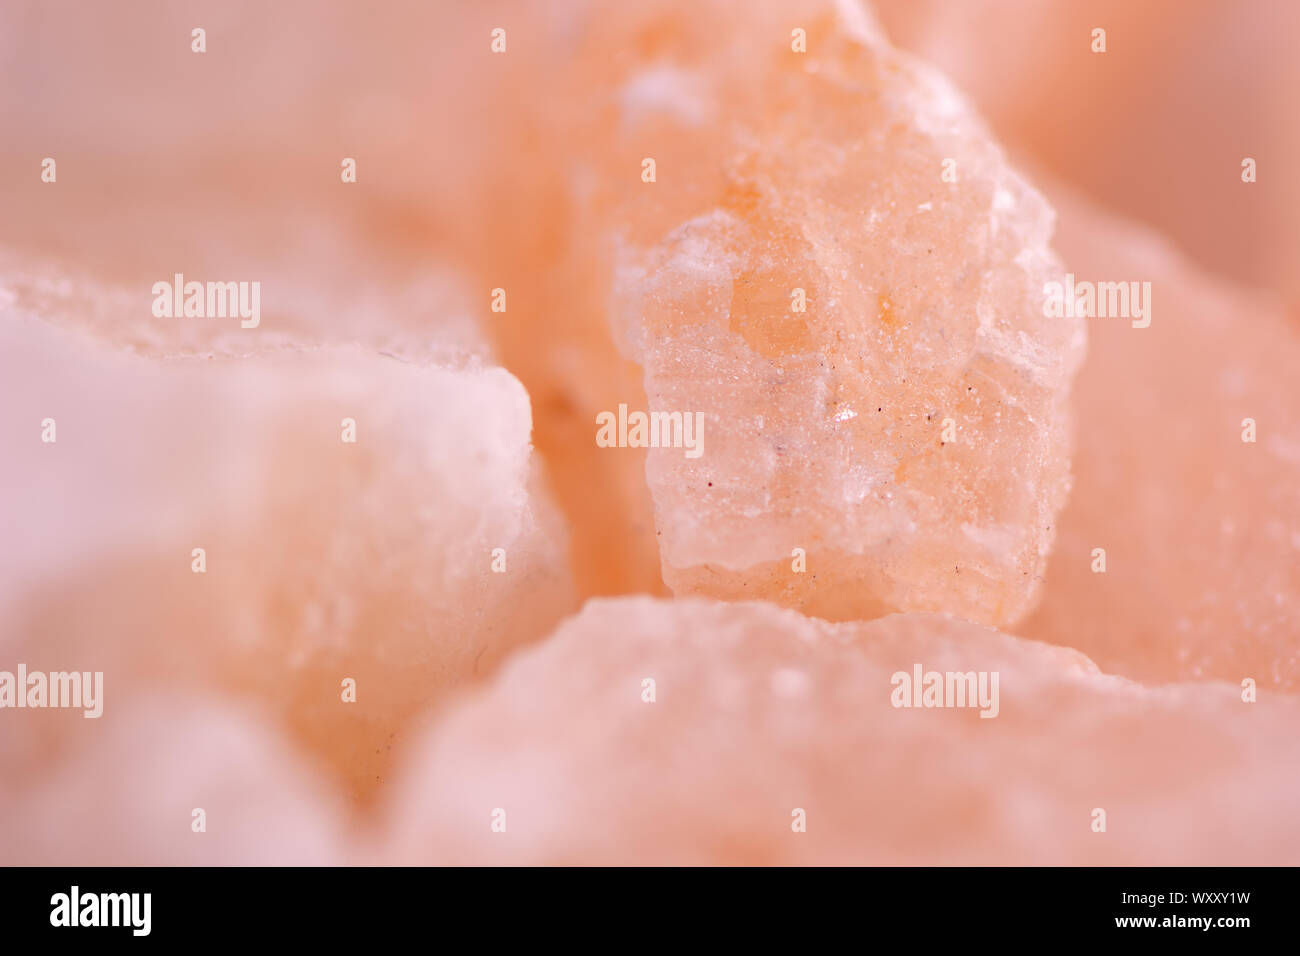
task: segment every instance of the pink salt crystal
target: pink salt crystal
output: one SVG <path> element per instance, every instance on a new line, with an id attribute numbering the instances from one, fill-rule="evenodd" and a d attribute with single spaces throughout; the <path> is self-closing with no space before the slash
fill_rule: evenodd
<path id="1" fill-rule="evenodd" d="M 382 777 L 408 720 L 492 667 L 511 647 L 544 634 L 572 605 L 564 534 L 540 481 L 531 451 L 529 398 L 515 378 L 497 367 L 444 368 L 400 361 L 358 348 L 274 351 L 238 359 L 157 361 L 114 351 L 12 312 L 0 317 L 0 375 L 7 387 L 0 419 L 0 481 L 7 490 L 6 540 L 0 555 L 2 660 L 44 670 L 104 670 L 109 710 L 157 683 L 251 698 L 280 715 L 300 741 L 363 801 Z M 43 737 L 39 720 L 30 729 L 28 762 L 51 760 L 61 744 Z M 42 442 L 44 419 L 54 420 L 56 442 Z M 344 701 L 348 679 L 355 681 L 355 703 Z"/>
<path id="2" fill-rule="evenodd" d="M 126 866 L 143 865 L 323 865 L 344 862 L 342 805 L 331 797 L 295 751 L 263 722 L 228 706 L 164 696 L 136 701 L 113 697 L 99 721 L 55 711 L 5 712 L 4 719 L 25 724 L 76 717 L 79 742 L 66 759 L 5 781 L 11 789 L 0 817 L 0 865 Z"/>
<path id="3" fill-rule="evenodd" d="M 1030 608 L 1068 488 L 1068 389 L 1085 345 L 1081 320 L 1045 317 L 1041 288 L 1060 268 L 1048 246 L 1053 214 L 1044 200 L 1016 173 L 956 91 L 934 70 L 894 50 L 853 4 L 810 4 L 791 10 L 769 7 L 716 46 L 703 40 L 727 4 L 675 19 L 674 66 L 719 105 L 709 124 L 664 121 L 639 141 L 658 158 L 657 180 L 628 190 L 621 217 L 628 225 L 616 295 L 616 320 L 630 355 L 643 365 L 649 409 L 704 417 L 702 453 L 652 446 L 646 470 L 654 501 L 665 581 L 679 594 L 767 598 L 832 620 L 871 617 L 899 610 L 941 610 L 997 625 L 1016 621 Z M 807 26 L 807 53 L 791 51 L 790 27 Z"/>
<path id="4" fill-rule="evenodd" d="M 38 23 L 17 9 L 0 8 L 0 35 L 22 38 L 6 51 L 17 72 L 55 73 L 69 82 L 0 90 L 6 149 L 0 155 L 0 243 L 83 265 L 136 291 L 180 268 L 195 279 L 261 279 L 268 311 L 257 340 L 399 342 L 404 350 L 461 323 L 465 313 L 429 307 L 442 293 L 423 277 L 432 261 L 447 261 L 467 283 L 469 315 L 493 339 L 495 359 L 525 383 L 537 411 L 535 440 L 556 499 L 573 528 L 575 577 L 584 594 L 663 590 L 643 456 L 606 454 L 591 441 L 594 413 L 627 400 L 642 406 L 639 371 L 617 353 L 609 334 L 607 223 L 582 200 L 590 182 L 621 178 L 621 164 L 608 157 L 605 104 L 611 48 L 598 28 L 602 4 L 533 5 L 392 0 L 382 8 L 288 0 L 269 8 L 256 0 L 231 0 L 207 12 L 211 49 L 200 57 L 189 52 L 190 13 L 131 0 L 113 9 L 44 7 Z M 158 330 L 111 323 L 116 339 L 145 349 L 219 351 L 247 344 L 218 339 L 212 323 Z M 54 150 L 58 160 L 58 184 L 41 183 L 32 159 Z M 486 37 L 504 23 L 512 38 L 506 55 L 491 54 Z M 342 182 L 339 163 L 346 155 L 357 159 L 357 182 Z M 491 312 L 491 290 L 508 293 L 508 312 Z M 237 140 L 240 163 L 213 162 Z M 591 157 L 600 153 L 600 177 L 593 176 Z"/>
<path id="5" fill-rule="evenodd" d="M 1090 318 L 1090 353 L 1076 384 L 1078 421 L 1074 492 L 1060 519 L 1058 544 L 1049 561 L 1041 608 L 1020 626 L 1025 635 L 1079 648 L 1110 671 L 1146 681 L 1210 678 L 1300 690 L 1300 407 L 1293 381 L 1300 364 L 1300 329 L 1276 304 L 1200 274 L 1163 241 L 1136 225 L 1103 215 L 1064 189 L 1052 190 L 1062 214 L 1060 245 L 1078 281 L 1150 282 L 1150 325 L 1136 329 L 1128 318 Z"/>
<path id="6" fill-rule="evenodd" d="M 1300 794 L 1300 744 L 1293 733 L 1300 701 L 1279 698 L 1247 705 L 1232 686 L 1215 684 L 1147 689 L 1103 674 L 1077 652 L 1021 640 L 981 626 L 929 614 L 894 615 L 870 623 L 830 624 L 764 603 L 632 598 L 592 601 L 545 643 L 514 658 L 491 685 L 444 717 L 416 752 L 391 809 L 390 859 L 407 862 L 562 864 L 1281 864 L 1300 860 L 1300 828 L 1293 811 Z M 919 666 L 925 672 L 971 674 L 994 707 L 895 707 L 902 683 Z M 795 832 L 801 809 L 807 832 Z"/>

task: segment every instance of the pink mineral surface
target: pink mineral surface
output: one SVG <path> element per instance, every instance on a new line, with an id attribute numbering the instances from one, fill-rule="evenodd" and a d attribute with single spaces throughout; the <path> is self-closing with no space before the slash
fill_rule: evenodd
<path id="1" fill-rule="evenodd" d="M 967 93 L 1013 153 L 1030 156 L 1050 175 L 1069 181 L 1106 208 L 1157 227 L 1201 268 L 1280 293 L 1293 307 L 1300 303 L 1300 228 L 1300 179 L 1288 172 L 1300 166 L 1300 124 L 1288 121 L 1300 93 L 1300 62 L 1293 53 L 1300 30 L 1300 6 L 1290 0 L 1142 0 L 1090 0 L 1085 4 L 1062 0 L 878 0 L 874 5 L 892 41 L 943 69 Z M 1257 167 L 1251 184 L 1242 183 L 1242 163 L 1249 157 Z M 1105 53 L 1095 52 L 1097 29 L 1105 30 Z M 1032 40 L 1007 42 L 1018 35 Z"/>
<path id="2" fill-rule="evenodd" d="M 1059 523 L 1060 536 L 1047 571 L 1041 607 L 1018 628 L 1021 634 L 1081 649 L 1107 671 L 1151 681 L 1209 678 L 1237 683 L 1245 679 L 1291 692 L 1300 689 L 1300 404 L 1288 378 L 1300 365 L 1300 327 L 1270 298 L 1200 274 L 1160 237 L 1134 225 L 1094 211 L 1067 190 L 1056 189 L 1053 196 L 1062 212 L 1059 248 L 1079 275 L 1151 282 L 1151 325 L 1136 329 L 1128 319 L 1090 319 L 1090 352 L 1075 388 L 1078 421 L 1073 493 Z"/>
<path id="3" fill-rule="evenodd" d="M 843 864 L 1210 864 L 1294 862 L 1300 852 L 1300 824 L 1290 811 L 1300 797 L 1295 730 L 1300 703 L 1290 698 L 1244 704 L 1236 686 L 1212 683 L 1148 689 L 1101 673 L 1085 656 L 940 615 L 898 614 L 867 623 L 829 624 L 769 604 L 630 598 L 592 601 L 545 643 L 514 658 L 491 687 L 435 726 L 415 756 L 392 809 L 391 853 L 399 861 L 431 859 L 454 863 Z M 898 671 L 911 676 L 919 665 L 926 672 L 998 675 L 993 707 L 895 707 Z M 1097 809 L 1105 812 L 1105 832 L 1094 830 Z M 805 832 L 794 830 L 798 810 L 804 811 Z"/>
<path id="4" fill-rule="evenodd" d="M 0 864 L 480 863 L 1293 864 L 1300 862 L 1300 404 L 1296 401 L 1300 128 L 1294 122 L 1296 5 L 1288 0 L 980 0 L 694 0 L 518 2 L 249 0 L 193 5 L 12 0 L 0 6 L 0 116 L 0 839 Z M 260 320 L 156 314 L 150 288 L 180 273 L 194 281 L 260 282 Z M 1046 288 L 1069 275 L 1083 281 L 1151 283 L 1147 323 L 1051 314 Z M 103 673 L 102 712 L 8 705 L 18 671 Z M 658 412 L 672 447 L 642 447 L 600 421 Z M 934 702 L 899 687 L 940 674 Z"/>
<path id="5" fill-rule="evenodd" d="M 0 376 L 7 383 L 0 438 L 12 452 L 0 460 L 0 477 L 14 506 L 7 514 L 1 598 L 11 607 L 0 649 L 33 670 L 103 671 L 113 707 L 152 686 L 184 686 L 251 698 L 278 714 L 316 758 L 332 768 L 359 801 L 375 790 L 407 721 L 465 682 L 487 673 L 516 644 L 542 636 L 573 605 L 564 534 L 531 455 L 529 396 L 507 371 L 473 364 L 458 368 L 421 364 L 350 347 L 278 350 L 240 358 L 147 359 L 8 310 L 0 310 Z M 51 726 L 41 711 L 7 711 L 8 726 L 39 742 Z M 51 759 L 58 746 L 48 740 L 25 755 L 36 764 Z M 54 442 L 42 442 L 43 421 L 52 423 Z M 356 702 L 343 700 L 351 680 Z"/>
<path id="6" fill-rule="evenodd" d="M 944 610 L 990 624 L 1014 624 L 1031 606 L 1054 536 L 1054 519 L 1068 492 L 1069 385 L 1085 349 L 1082 319 L 1045 316 L 1042 289 L 1061 269 L 1048 246 L 1053 216 L 1045 201 L 1013 170 L 954 88 L 930 68 L 898 53 L 848 5 L 826 5 L 810 22 L 809 53 L 725 44 L 672 67 L 728 107 L 716 174 L 680 198 L 678 155 L 661 161 L 662 178 L 626 204 L 634 222 L 646 206 L 670 204 L 681 209 L 671 227 L 648 244 L 629 235 L 620 264 L 615 315 L 630 354 L 643 365 L 650 409 L 703 417 L 704 439 L 695 456 L 677 447 L 651 449 L 648 464 L 666 581 L 676 593 L 769 599 L 830 619 L 861 619 L 901 610 Z M 688 38 L 709 33 L 723 13 L 708 4 L 685 28 Z M 683 119 L 671 137 L 678 144 L 720 138 L 716 125 L 693 131 Z M 671 100 L 659 108 L 685 113 L 685 100 Z"/>
<path id="7" fill-rule="evenodd" d="M 11 776 L 7 770 L 0 792 L 0 864 L 33 866 L 326 865 L 344 863 L 348 851 L 342 804 L 308 765 L 300 752 L 269 727 L 265 715 L 214 702 L 147 694 L 107 709 L 94 730 L 59 765 Z M 4 794 L 11 780 L 23 782 L 16 794 Z M 86 724 L 80 714 L 59 714 Z"/>

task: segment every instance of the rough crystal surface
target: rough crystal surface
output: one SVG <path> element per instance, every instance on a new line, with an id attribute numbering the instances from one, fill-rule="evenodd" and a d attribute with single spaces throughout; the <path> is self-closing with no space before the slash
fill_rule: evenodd
<path id="1" fill-rule="evenodd" d="M 766 598 L 832 619 L 871 617 L 897 610 L 944 610 L 991 624 L 1014 622 L 1030 608 L 1068 487 L 1068 390 L 1084 348 L 1082 321 L 1044 316 L 1042 286 L 1060 268 L 1048 246 L 1053 216 L 1045 201 L 1014 172 L 958 93 L 931 69 L 894 50 L 850 3 L 809 7 L 807 54 L 793 53 L 785 43 L 704 45 L 714 4 L 677 28 L 686 37 L 666 60 L 681 81 L 650 86 L 671 103 L 726 102 L 702 129 L 692 129 L 690 112 L 643 135 L 647 154 L 667 146 L 666 125 L 678 140 L 658 160 L 657 180 L 626 200 L 621 271 L 615 286 L 615 319 L 629 354 L 643 365 L 650 409 L 705 415 L 704 454 L 692 459 L 679 448 L 652 448 L 647 459 L 666 581 L 679 594 Z M 794 549 L 806 553 L 806 574 L 793 569 Z M 662 232 L 643 224 L 671 218 Z"/>
<path id="2" fill-rule="evenodd" d="M 299 741 L 343 778 L 351 795 L 364 800 L 385 773 L 402 726 L 453 689 L 487 672 L 512 646 L 542 636 L 571 606 L 565 534 L 544 490 L 531 452 L 529 399 L 517 380 L 500 368 L 425 366 L 357 348 L 289 349 L 230 359 L 158 359 L 135 356 L 10 312 L 0 317 L 0 374 L 7 387 L 0 437 L 9 452 L 0 462 L 7 503 L 0 634 L 6 658 L 39 670 L 103 671 L 112 708 L 152 685 L 198 687 L 252 698 L 283 717 Z M 42 761 L 40 712 L 16 711 L 5 716 L 31 737 L 27 759 Z M 55 442 L 42 443 L 42 420 L 55 420 Z M 355 703 L 343 701 L 346 678 L 356 682 Z"/>
<path id="3" fill-rule="evenodd" d="M 391 859 L 462 863 L 661 864 L 1163 864 L 1294 863 L 1300 856 L 1300 832 L 1293 811 L 1300 787 L 1293 770 L 1300 753 L 1294 730 L 1300 703 L 1283 697 L 1246 705 L 1233 685 L 1201 684 L 1149 689 L 1103 674 L 1084 656 L 936 614 L 893 615 L 873 622 L 830 624 L 764 603 L 632 599 L 594 600 L 545 642 L 511 660 L 494 683 L 444 719 L 416 753 L 392 811 Z M 978 709 L 893 707 L 893 674 L 926 671 L 999 673 L 998 714 L 986 720 Z M 506 812 L 506 835 L 489 827 L 495 808 Z M 796 808 L 806 812 L 806 833 L 791 829 Z M 1107 814 L 1104 834 L 1091 827 L 1097 807 Z M 645 702 L 645 680 L 654 679 L 655 702 Z"/>
<path id="4" fill-rule="evenodd" d="M 331 863 L 371 859 L 425 863 L 1290 863 L 1300 860 L 1294 727 L 1300 714 L 1300 420 L 1289 379 L 1300 360 L 1294 315 L 1199 275 L 1166 246 L 1048 185 L 1065 263 L 1083 280 L 1153 282 L 1153 326 L 1088 319 L 1093 349 L 1070 396 L 1083 324 L 1042 317 L 1042 283 L 1064 269 L 1048 248 L 1053 212 L 1014 172 L 953 86 L 889 44 L 857 0 L 609 2 L 227 0 L 206 15 L 215 48 L 201 58 L 186 49 L 191 14 L 145 1 L 0 7 L 8 64 L 67 81 L 0 90 L 0 669 L 104 670 L 106 709 L 0 711 L 0 863 Z M 1018 159 L 1039 161 L 1104 202 L 1157 224 L 1206 264 L 1295 295 L 1297 130 L 1285 116 L 1300 74 L 1285 41 L 1300 5 L 1232 2 L 1056 5 L 1018 0 L 881 0 L 891 37 L 952 73 Z M 150 317 L 148 287 L 182 269 L 191 280 L 261 280 L 262 324 Z M 594 416 L 620 407 L 707 415 L 702 457 L 593 443 Z M 890 676 L 916 667 L 1000 675 L 998 717 L 963 708 L 894 709 Z M 666 593 L 664 578 L 683 601 L 598 601 L 500 670 L 493 663 L 549 631 L 582 594 Z M 1071 496 L 1066 437 L 1071 410 L 1080 424 Z M 1247 150 L 1261 160 L 1259 182 L 1242 182 L 1236 165 Z M 35 158 L 58 155 L 58 184 L 38 181 Z M 339 181 L 339 155 L 359 157 L 359 182 Z M 1097 22 L 1112 31 L 1108 54 L 1088 49 Z M 1040 645 L 929 610 L 1009 627 Z M 509 53 L 491 53 L 486 38 L 508 28 Z M 1155 70 L 1178 81 L 1132 95 Z M 207 809 L 209 833 L 189 831 L 193 808 Z M 58 420 L 58 443 L 39 441 L 45 416 Z M 1262 686 L 1258 704 L 1240 699 L 1244 677 Z M 356 419 L 357 443 L 340 442 L 341 418 Z M 1229 77 L 1247 47 L 1264 54 Z M 1013 23 L 1034 42 L 1006 44 Z"/>

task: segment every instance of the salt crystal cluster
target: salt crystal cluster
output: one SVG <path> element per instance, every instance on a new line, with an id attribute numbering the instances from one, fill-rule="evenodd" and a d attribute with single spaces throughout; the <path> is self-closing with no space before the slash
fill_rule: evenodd
<path id="1" fill-rule="evenodd" d="M 841 3 L 808 20 L 808 52 L 795 52 L 775 34 L 771 45 L 711 48 L 702 37 L 717 24 L 693 14 L 679 26 L 688 53 L 670 63 L 680 83 L 660 87 L 661 96 L 728 104 L 699 130 L 680 120 L 684 142 L 712 141 L 697 159 L 677 144 L 657 165 L 657 179 L 624 203 L 629 222 L 668 204 L 676 210 L 673 225 L 647 241 L 644 228 L 628 227 L 615 292 L 615 315 L 629 354 L 644 367 L 646 399 L 653 410 L 704 414 L 704 452 L 697 458 L 676 447 L 650 449 L 647 470 L 659 530 L 664 579 L 678 594 L 765 598 L 831 619 L 865 618 L 900 610 L 943 610 L 995 625 L 1016 622 L 1033 603 L 1069 484 L 1069 386 L 1085 345 L 1081 319 L 1045 317 L 1042 287 L 1061 268 L 1049 249 L 1052 210 L 1012 169 L 956 92 L 935 71 L 891 49 L 865 18 Z M 642 137 L 648 154 L 665 143 L 662 135 Z"/>
<path id="2" fill-rule="evenodd" d="M 1032 171 L 1053 205 L 1018 175 L 954 85 L 886 40 L 869 6 L 856 0 L 724 0 L 338 4 L 233 0 L 210 13 L 213 50 L 194 57 L 182 42 L 193 24 L 177 11 L 48 9 L 34 32 L 21 13 L 0 10 L 19 75 L 59 66 L 68 83 L 2 90 L 0 252 L 0 670 L 104 672 L 102 710 L 0 708 L 0 863 L 1288 864 L 1298 860 L 1300 419 L 1287 376 L 1300 361 L 1296 324 L 1276 305 L 1199 275 L 1173 251 Z M 1232 156 L 1186 157 L 1186 134 L 1116 107 L 1156 60 L 1132 54 L 1169 19 L 1160 9 L 1103 0 L 1119 45 L 1100 58 L 1087 50 L 1093 14 L 1002 0 L 971 10 L 929 0 L 882 0 L 884 20 L 976 96 L 1020 161 L 1123 182 L 1110 195 L 1126 206 L 1194 192 L 1204 200 L 1169 218 L 1233 248 L 1237 268 L 1288 290 L 1294 182 L 1242 195 Z M 1150 282 L 1149 326 L 1049 314 L 1046 288 L 1068 269 L 1052 250 L 1055 206 L 1064 261 L 1080 280 Z M 148 289 L 183 272 L 190 281 L 260 280 L 261 321 L 150 313 Z M 1261 108 L 1232 121 L 1276 171 L 1296 136 L 1272 120 L 1296 68 L 1272 61 Z M 1159 191 L 1128 169 L 1138 141 L 1173 168 Z M 1041 35 L 989 69 L 1010 17 Z M 1247 240 L 1218 224 L 1253 201 L 1260 226 Z M 32 157 L 58 154 L 59 180 L 39 181 Z M 1295 14 L 1280 5 L 1248 22 L 1286 24 Z M 237 141 L 242 163 L 213 162 Z M 1200 71 L 1207 98 L 1222 71 Z"/>

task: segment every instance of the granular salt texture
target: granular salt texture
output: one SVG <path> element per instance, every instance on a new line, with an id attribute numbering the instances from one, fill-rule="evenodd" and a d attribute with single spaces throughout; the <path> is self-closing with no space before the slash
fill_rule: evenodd
<path id="1" fill-rule="evenodd" d="M 104 670 L 112 709 L 152 683 L 249 697 L 282 717 L 298 740 L 362 801 L 379 785 L 408 720 L 491 668 L 512 647 L 543 635 L 573 606 L 564 532 L 542 486 L 531 450 L 529 399 L 517 380 L 499 368 L 421 366 L 357 348 L 273 351 L 237 359 L 155 360 L 105 348 L 48 324 L 7 314 L 0 326 L 0 374 L 7 386 L 0 417 L 0 477 L 7 492 L 0 632 L 6 659 L 44 670 Z M 8 712 L 15 765 L 39 764 L 62 746 L 41 712 Z M 56 442 L 42 442 L 45 419 L 53 419 Z M 345 680 L 355 681 L 355 702 L 345 702 Z"/>
<path id="2" fill-rule="evenodd" d="M 1016 174 L 957 92 L 937 72 L 892 49 L 856 6 L 810 3 L 793 10 L 762 5 L 735 31 L 710 32 L 735 15 L 726 4 L 704 4 L 675 19 L 662 68 L 679 79 L 654 87 L 659 96 L 716 105 L 709 121 L 680 140 L 644 134 L 643 153 L 658 157 L 656 180 L 625 189 L 623 254 L 614 315 L 629 354 L 643 365 L 649 410 L 703 416 L 704 435 L 698 458 L 667 432 L 654 438 L 680 447 L 651 449 L 646 470 L 654 501 L 665 581 L 678 593 L 772 600 L 829 619 L 867 618 L 899 610 L 941 610 L 994 625 L 1016 622 L 1032 604 L 1069 484 L 1069 385 L 1085 347 L 1082 321 L 1044 316 L 1042 288 L 1061 269 L 1048 246 L 1054 215 L 1044 200 Z M 790 50 L 793 26 L 807 29 L 807 54 Z M 657 232 L 644 224 L 664 220 L 667 207 L 673 222 Z"/>
<path id="3" fill-rule="evenodd" d="M 446 716 L 416 751 L 391 806 L 390 860 L 526 864 L 1147 864 L 1295 864 L 1299 859 L 1300 742 L 1294 735 L 1300 700 L 1275 697 L 1245 704 L 1233 685 L 1201 684 L 1149 689 L 1103 674 L 1081 654 L 937 615 L 894 615 L 869 623 L 830 624 L 761 602 L 594 600 L 546 641 L 511 660 L 493 683 Z M 909 675 L 930 672 L 972 675 L 979 707 L 895 707 L 897 672 Z M 960 704 L 955 682 L 937 700 Z"/>
<path id="4" fill-rule="evenodd" d="M 1148 326 L 1136 329 L 1129 318 L 1089 318 L 1090 353 L 1074 390 L 1078 421 L 1074 492 L 1060 519 L 1060 537 L 1049 562 L 1041 607 L 1019 628 L 1024 635 L 1080 649 L 1107 670 L 1136 679 L 1159 681 L 1213 678 L 1237 684 L 1249 677 L 1262 687 L 1300 690 L 1300 397 L 1293 381 L 1300 366 L 1300 326 L 1275 303 L 1200 274 L 1162 239 L 1131 223 L 1106 216 L 1064 190 L 1052 189 L 1061 216 L 1061 248 L 1077 280 L 1150 283 Z"/>
<path id="5" fill-rule="evenodd" d="M 9 782 L 13 788 L 0 816 L 0 865 L 78 866 L 279 865 L 336 865 L 346 861 L 342 808 L 293 748 L 255 715 L 224 705 L 164 695 L 131 702 L 113 694 L 122 688 L 108 684 L 110 704 L 95 725 L 95 735 L 61 760 Z M 56 719 L 67 715 L 44 712 L 43 718 Z"/>

